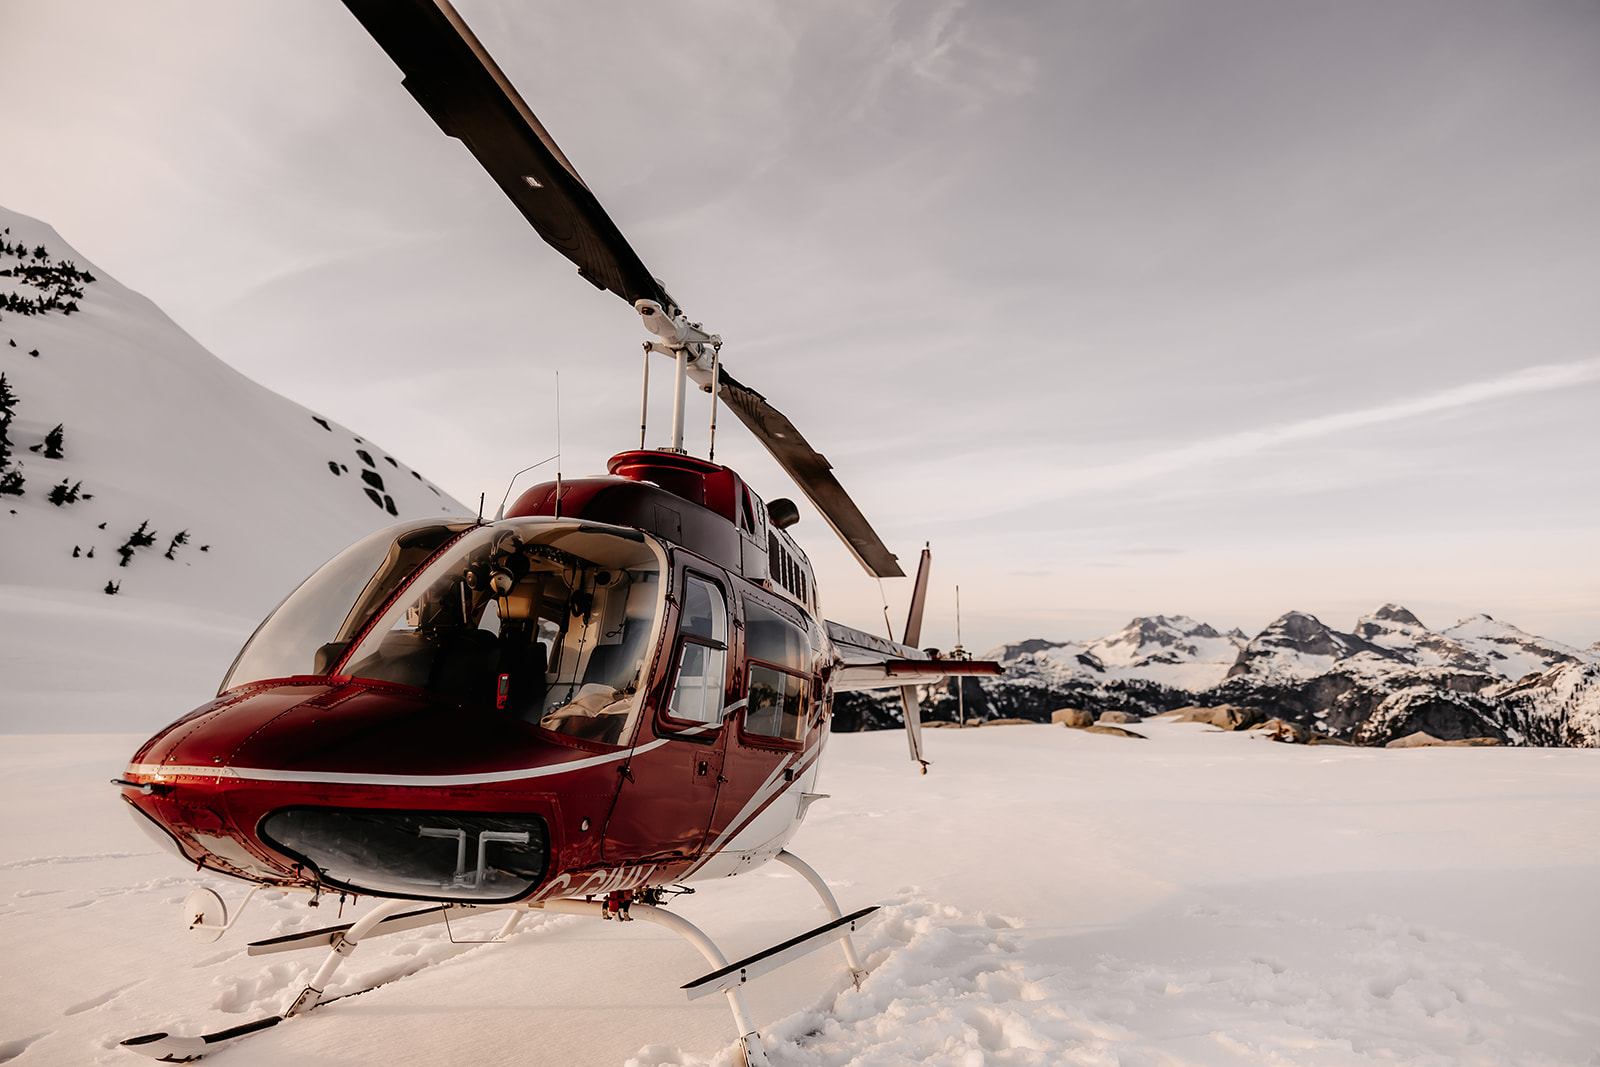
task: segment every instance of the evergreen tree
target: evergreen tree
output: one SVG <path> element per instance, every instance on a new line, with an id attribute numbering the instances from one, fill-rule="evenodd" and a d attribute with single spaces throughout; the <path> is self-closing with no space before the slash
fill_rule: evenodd
<path id="1" fill-rule="evenodd" d="M 136 549 L 153 545 L 156 536 L 155 531 L 149 529 L 149 523 L 146 519 L 140 525 L 117 550 L 122 559 L 118 566 L 127 567 L 134 555 Z"/>
<path id="2" fill-rule="evenodd" d="M 8 427 L 13 416 L 18 398 L 8 382 L 4 373 L 0 371 L 0 426 Z"/>
<path id="3" fill-rule="evenodd" d="M 108 595 L 116 595 L 120 589 L 120 583 L 114 583 L 108 580 L 108 581 L 103 591 Z"/>
<path id="4" fill-rule="evenodd" d="M 14 466 L 11 459 L 12 451 L 9 430 L 14 415 L 17 398 L 4 374 L 0 372 L 0 495 L 23 496 L 25 479 L 20 464 Z"/>
<path id="5" fill-rule="evenodd" d="M 58 507 L 75 502 L 80 498 L 81 480 L 69 487 L 67 479 L 63 479 L 61 483 L 53 487 L 48 497 L 49 502 Z"/>
<path id="6" fill-rule="evenodd" d="M 175 560 L 175 549 L 188 543 L 189 537 L 187 530 L 183 530 L 172 538 L 171 542 L 168 549 L 164 555 L 167 560 Z"/>
<path id="7" fill-rule="evenodd" d="M 58 459 L 64 458 L 63 446 L 64 428 L 63 424 L 59 424 L 48 433 L 44 442 L 45 450 L 44 454 L 45 458 Z"/>

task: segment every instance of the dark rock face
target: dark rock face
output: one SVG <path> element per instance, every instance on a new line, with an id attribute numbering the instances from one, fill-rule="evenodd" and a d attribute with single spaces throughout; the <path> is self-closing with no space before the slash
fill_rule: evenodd
<path id="1" fill-rule="evenodd" d="M 1251 673 L 1265 673 L 1266 665 L 1284 653 L 1294 656 L 1311 656 L 1341 659 L 1363 652 L 1368 652 L 1381 658 L 1393 658 L 1389 651 L 1354 634 L 1338 633 L 1313 616 L 1300 612 L 1289 612 L 1272 623 L 1248 643 L 1228 673 L 1228 678 Z"/>
<path id="2" fill-rule="evenodd" d="M 1419 627 L 1423 625 L 1416 616 L 1403 607 L 1390 603 L 1382 606 L 1373 613 L 1370 619 L 1386 622 L 1392 622 Z"/>
<path id="3" fill-rule="evenodd" d="M 1492 738 L 1503 743 L 1509 739 L 1506 709 L 1501 703 L 1472 695 L 1434 689 L 1426 686 L 1416 686 L 1393 694 L 1351 733 L 1351 740 L 1358 744 L 1380 746 L 1420 731 L 1440 740 L 1449 741 L 1477 738 Z"/>

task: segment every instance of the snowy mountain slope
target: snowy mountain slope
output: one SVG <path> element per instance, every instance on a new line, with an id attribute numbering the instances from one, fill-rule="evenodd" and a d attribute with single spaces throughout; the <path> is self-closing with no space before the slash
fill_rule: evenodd
<path id="1" fill-rule="evenodd" d="M 1483 659 L 1488 669 L 1511 680 L 1518 680 L 1530 674 L 1547 672 L 1558 666 L 1600 662 L 1600 641 L 1583 651 L 1558 642 L 1528 634 L 1511 624 L 1498 621 L 1487 615 L 1479 614 L 1461 620 L 1440 632 L 1441 636 L 1454 642 Z"/>
<path id="2" fill-rule="evenodd" d="M 1543 673 L 1531 675 L 1516 683 L 1490 691 L 1498 700 L 1519 711 L 1529 720 L 1548 724 L 1552 737 L 1542 743 L 1579 747 L 1600 748 L 1600 663 L 1589 662 L 1578 664 L 1565 664 Z"/>
<path id="3" fill-rule="evenodd" d="M 1376 659 L 1397 661 L 1403 658 L 1393 650 L 1369 641 L 1358 635 L 1338 632 L 1307 613 L 1291 611 L 1275 620 L 1248 642 L 1226 674 L 1229 679 L 1245 674 L 1260 678 L 1295 680 L 1309 678 L 1327 671 L 1340 661 L 1363 654 Z"/>
<path id="4" fill-rule="evenodd" d="M 1087 643 L 1084 650 L 1106 667 L 1107 674 L 1123 677 L 1134 677 L 1186 689 L 1200 689 L 1215 684 L 1238 654 L 1241 644 L 1232 636 L 1219 633 L 1210 626 L 1181 615 L 1169 616 L 1137 617 L 1119 632 Z"/>
<path id="5" fill-rule="evenodd" d="M 403 518 L 464 513 L 466 509 L 378 445 L 248 380 L 216 359 L 154 306 L 89 263 L 44 223 L 0 208 L 0 371 L 12 396 L 7 473 L 21 494 L 0 495 L 0 585 L 91 591 L 223 609 L 258 618 L 315 566 L 368 531 Z M 46 441 L 59 425 L 59 449 Z"/>
<path id="6" fill-rule="evenodd" d="M 0 208 L 0 429 L 0 679 L 0 730 L 123 730 L 158 726 L 208 697 L 254 625 L 307 574 L 350 542 L 399 519 L 470 512 L 378 445 L 254 383 L 221 363 L 148 301 L 109 278 L 39 221 Z M 48 697 L 66 687 L 84 698 L 65 706 Z M 120 665 L 114 676 L 85 670 L 92 663 Z"/>

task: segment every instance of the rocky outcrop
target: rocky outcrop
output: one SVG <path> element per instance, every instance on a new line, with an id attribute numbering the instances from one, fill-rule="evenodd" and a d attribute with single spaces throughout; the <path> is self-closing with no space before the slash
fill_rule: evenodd
<path id="1" fill-rule="evenodd" d="M 1591 663 L 1567 664 L 1498 689 L 1492 694 L 1518 718 L 1528 745 L 1600 748 L 1600 663 Z"/>
<path id="2" fill-rule="evenodd" d="M 1482 737 L 1452 740 L 1445 740 L 1423 731 L 1419 731 L 1387 742 L 1383 747 L 1390 748 L 1445 747 L 1466 746 L 1470 747 L 1499 745 L 1501 742 L 1494 738 Z"/>

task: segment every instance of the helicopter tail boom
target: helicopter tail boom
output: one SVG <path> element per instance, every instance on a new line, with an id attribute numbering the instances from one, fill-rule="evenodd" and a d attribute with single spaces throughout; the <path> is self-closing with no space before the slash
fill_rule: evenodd
<path id="1" fill-rule="evenodd" d="M 833 674 L 833 689 L 837 692 L 941 683 L 951 676 L 997 676 L 1004 672 L 1001 664 L 993 661 L 948 659 L 829 620 L 826 624 L 830 638 L 841 655 L 843 661 Z"/>

